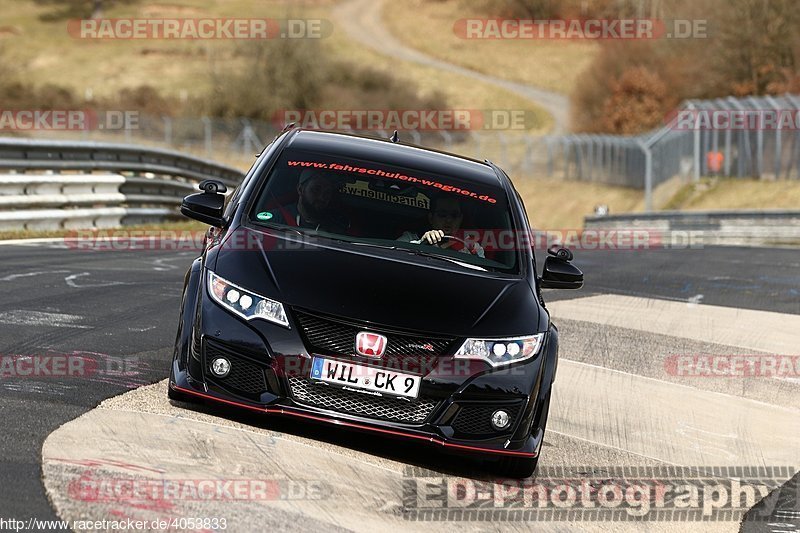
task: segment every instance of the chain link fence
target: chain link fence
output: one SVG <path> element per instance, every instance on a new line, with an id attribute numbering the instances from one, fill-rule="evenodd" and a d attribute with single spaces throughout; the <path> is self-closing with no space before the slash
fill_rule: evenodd
<path id="1" fill-rule="evenodd" d="M 800 97 L 788 94 L 777 98 L 773 96 L 686 101 L 661 128 L 639 136 L 575 135 L 541 139 L 546 155 L 538 157 L 528 154 L 535 161 L 545 161 L 544 166 L 533 171 L 537 174 L 581 181 L 593 181 L 645 190 L 646 211 L 652 210 L 652 192 L 655 187 L 677 176 L 684 181 L 697 181 L 702 177 L 718 176 L 777 180 L 778 179 L 800 179 Z"/>
<path id="2" fill-rule="evenodd" d="M 769 179 L 800 179 L 800 96 L 788 95 L 687 101 L 657 130 L 636 136 L 581 134 L 549 136 L 510 130 L 440 131 L 403 131 L 400 138 L 409 142 L 481 159 L 491 159 L 519 180 L 533 177 L 594 182 L 644 190 L 646 210 L 652 209 L 652 189 L 676 176 L 686 182 L 709 176 Z M 261 148 L 280 131 L 276 124 L 245 119 L 179 118 L 138 115 L 136 124 L 114 131 L 96 129 L 63 135 L 78 136 L 84 139 L 108 140 L 164 146 L 247 168 Z M 392 131 L 373 130 L 363 133 L 388 138 Z M 52 137 L 54 132 L 43 132 Z"/>

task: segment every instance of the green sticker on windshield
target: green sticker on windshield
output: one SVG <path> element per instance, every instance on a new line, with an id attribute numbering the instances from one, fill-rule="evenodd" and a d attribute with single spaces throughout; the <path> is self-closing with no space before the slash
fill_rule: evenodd
<path id="1" fill-rule="evenodd" d="M 260 212 L 255 216 L 260 220 L 270 220 L 273 216 L 274 215 L 270 212 Z"/>

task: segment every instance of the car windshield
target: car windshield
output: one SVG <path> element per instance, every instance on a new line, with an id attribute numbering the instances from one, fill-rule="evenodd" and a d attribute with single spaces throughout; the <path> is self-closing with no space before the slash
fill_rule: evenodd
<path id="1" fill-rule="evenodd" d="M 507 195 L 501 187 L 452 176 L 438 176 L 422 170 L 392 166 L 383 163 L 289 149 L 283 153 L 272 169 L 249 215 L 250 223 L 271 227 L 288 228 L 306 234 L 335 239 L 356 246 L 370 246 L 432 257 L 477 270 L 517 273 L 519 260 L 516 248 L 499 246 L 498 241 L 514 234 Z"/>

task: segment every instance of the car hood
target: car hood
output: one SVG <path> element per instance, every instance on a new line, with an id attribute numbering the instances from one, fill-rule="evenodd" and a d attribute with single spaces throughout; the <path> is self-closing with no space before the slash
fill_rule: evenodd
<path id="1" fill-rule="evenodd" d="M 284 237 L 278 232 L 262 232 L 249 229 L 240 229 L 235 232 L 235 240 L 248 246 L 232 246 L 230 236 L 215 251 L 214 269 L 218 275 L 245 288 L 295 307 L 385 327 L 456 336 L 511 336 L 538 332 L 542 311 L 527 280 L 494 277 L 429 258 L 417 259 L 409 254 L 336 244 L 304 244 L 300 250 L 295 237 Z"/>

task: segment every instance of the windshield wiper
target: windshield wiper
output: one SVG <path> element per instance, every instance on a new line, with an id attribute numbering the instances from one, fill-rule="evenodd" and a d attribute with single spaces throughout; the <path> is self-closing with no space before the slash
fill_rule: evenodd
<path id="1" fill-rule="evenodd" d="M 437 259 L 450 262 L 466 268 L 485 272 L 489 271 L 486 268 L 449 257 L 425 251 L 405 248 L 398 248 L 413 254 Z"/>
<path id="2" fill-rule="evenodd" d="M 397 250 L 416 255 L 433 258 L 453 263 L 465 268 L 487 272 L 488 270 L 480 266 L 468 263 L 449 257 L 425 251 L 412 249 L 405 247 L 400 247 L 393 245 L 385 245 L 356 241 L 350 241 L 342 239 L 333 239 L 339 242 L 343 242 L 351 245 L 375 248 L 395 251 Z"/>
<path id="3" fill-rule="evenodd" d="M 371 243 L 362 242 L 358 241 L 352 241 L 337 239 L 339 241 L 358 246 L 371 247 L 388 250 L 397 250 L 400 249 L 396 246 L 383 245 Z"/>
<path id="4" fill-rule="evenodd" d="M 253 220 L 249 221 L 254 224 L 265 228 L 274 229 L 280 231 L 290 232 L 300 236 L 313 236 L 313 234 L 303 230 L 297 227 L 260 221 Z"/>

